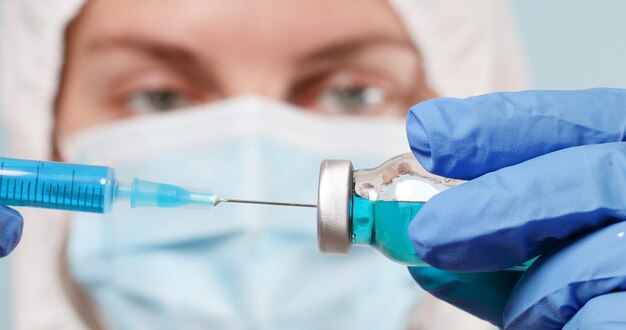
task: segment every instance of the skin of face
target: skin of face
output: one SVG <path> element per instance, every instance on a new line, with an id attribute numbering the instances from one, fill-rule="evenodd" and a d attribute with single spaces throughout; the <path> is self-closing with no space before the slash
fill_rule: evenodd
<path id="1" fill-rule="evenodd" d="M 56 107 L 56 136 L 64 136 L 89 127 L 134 116 L 147 116 L 166 111 L 183 111 L 187 107 L 246 94 L 253 94 L 292 103 L 304 109 L 326 115 L 383 116 L 403 116 L 411 105 L 436 95 L 427 83 L 419 54 L 397 16 L 384 0 L 355 1 L 351 0 L 243 0 L 221 1 L 175 0 L 89 0 L 79 15 L 67 28 L 65 62 Z"/>

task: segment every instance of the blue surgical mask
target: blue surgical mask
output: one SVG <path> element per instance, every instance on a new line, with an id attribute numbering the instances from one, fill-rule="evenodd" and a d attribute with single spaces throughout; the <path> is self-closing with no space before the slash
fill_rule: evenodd
<path id="1" fill-rule="evenodd" d="M 391 262 L 371 248 L 354 249 L 350 256 L 322 255 L 317 250 L 315 209 L 252 205 L 222 204 L 211 210 L 126 209 L 120 206 L 108 215 L 73 214 L 68 249 L 70 271 L 74 279 L 93 300 L 103 319 L 114 329 L 396 329 L 405 327 L 422 294 L 403 266 Z M 319 163 L 326 158 L 352 159 L 357 167 L 373 167 L 390 157 L 408 150 L 402 118 L 324 117 L 284 104 L 255 97 L 242 97 L 194 109 L 144 116 L 79 132 L 65 141 L 62 150 L 73 161 L 114 166 L 123 180 L 138 176 L 144 179 L 210 189 L 224 197 L 311 203 L 315 203 Z"/>

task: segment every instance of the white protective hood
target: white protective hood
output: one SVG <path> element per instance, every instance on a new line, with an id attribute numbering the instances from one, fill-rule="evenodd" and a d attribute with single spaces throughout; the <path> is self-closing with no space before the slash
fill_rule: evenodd
<path id="1" fill-rule="evenodd" d="M 429 82 L 440 96 L 462 97 L 496 91 L 519 90 L 528 87 L 526 69 L 519 42 L 507 3 L 499 0 L 389 0 L 403 22 L 422 55 Z M 53 121 L 53 108 L 62 66 L 65 28 L 83 4 L 84 0 L 5 0 L 0 15 L 0 122 L 4 139 L 5 156 L 35 159 L 50 158 Z M 39 213 L 35 210 L 21 209 L 25 219 L 24 237 L 12 257 L 13 281 L 12 285 L 14 324 L 17 329 L 64 329 L 85 328 L 84 324 L 70 301 L 72 296 L 63 284 L 64 261 L 63 246 L 67 226 L 61 212 Z M 442 309 L 431 306 L 432 310 L 424 313 L 430 316 L 440 314 Z M 454 328 L 452 321 L 455 317 L 446 316 L 446 328 Z M 470 323 L 457 323 L 467 329 Z M 429 328 L 443 325 L 430 323 Z"/>

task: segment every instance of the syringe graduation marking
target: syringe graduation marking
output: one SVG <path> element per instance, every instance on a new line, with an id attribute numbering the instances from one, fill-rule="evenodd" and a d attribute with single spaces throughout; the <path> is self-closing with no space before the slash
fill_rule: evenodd
<path id="1" fill-rule="evenodd" d="M 34 200 L 34 202 L 37 202 L 37 198 L 38 186 L 39 176 L 40 166 L 37 166 L 35 180 Z"/>
<path id="2" fill-rule="evenodd" d="M 91 196 L 90 207 L 93 208 L 94 201 L 94 197 L 95 187 L 91 187 Z"/>
<path id="3" fill-rule="evenodd" d="M 72 203 L 74 195 L 74 184 L 75 174 L 75 170 L 72 170 L 71 186 L 70 193 L 69 206 L 72 206 Z"/>
<path id="4" fill-rule="evenodd" d="M 81 186 L 79 185 L 78 184 L 77 191 L 78 189 L 76 201 L 76 206 L 80 206 L 81 196 Z"/>

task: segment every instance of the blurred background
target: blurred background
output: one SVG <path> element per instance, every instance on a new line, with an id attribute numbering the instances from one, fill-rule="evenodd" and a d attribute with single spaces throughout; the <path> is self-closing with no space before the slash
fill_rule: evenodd
<path id="1" fill-rule="evenodd" d="M 577 89 L 593 87 L 609 87 L 626 88 L 626 82 L 626 45 L 623 41 L 622 31 L 626 30 L 626 22 L 623 18 L 623 13 L 626 8 L 626 2 L 615 0 L 604 0 L 591 3 L 583 0 L 557 0 L 553 1 L 527 0 L 513 0 L 512 6 L 517 18 L 520 32 L 526 51 L 534 88 L 539 89 Z"/>
<path id="2" fill-rule="evenodd" d="M 549 2 L 538 0 L 512 0 L 511 4 L 519 25 L 519 29 L 526 52 L 535 89 L 577 89 L 595 87 L 609 87 L 626 88 L 626 45 L 623 41 L 622 31 L 626 31 L 626 22 L 623 18 L 623 14 L 626 10 L 626 2 L 615 0 L 606 0 L 591 2 L 580 0 L 554 0 Z M 0 329 L 10 329 L 10 286 L 8 277 L 10 258 L 0 260 Z M 0 132 L 0 153 L 2 146 L 2 132 Z M 0 11 L 4 1 L 0 0 Z"/>

